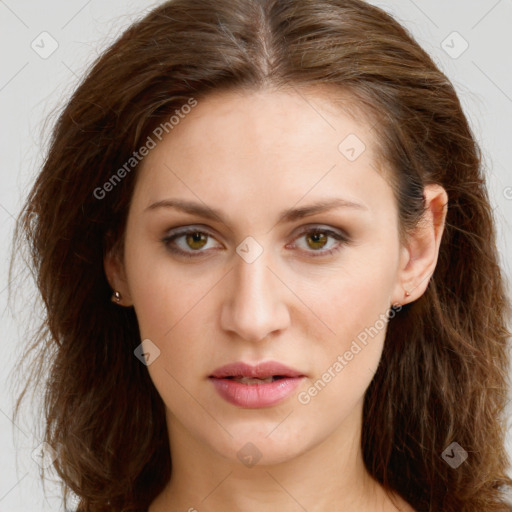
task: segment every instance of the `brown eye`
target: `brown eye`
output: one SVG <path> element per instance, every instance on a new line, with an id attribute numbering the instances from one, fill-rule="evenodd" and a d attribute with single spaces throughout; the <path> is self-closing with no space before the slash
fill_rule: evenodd
<path id="1" fill-rule="evenodd" d="M 210 238 L 213 239 L 213 236 L 206 232 L 196 229 L 186 229 L 175 233 L 162 239 L 162 241 L 168 250 L 174 253 L 191 257 L 201 256 L 209 251 L 202 249 L 207 245 Z"/>
<path id="2" fill-rule="evenodd" d="M 192 232 L 185 235 L 185 239 L 188 246 L 189 247 L 193 249 L 201 249 L 206 243 L 206 239 L 208 235 L 205 236 L 205 234 L 200 232 Z"/>
<path id="3" fill-rule="evenodd" d="M 321 249 L 325 246 L 327 242 L 329 237 L 324 233 L 322 232 L 312 232 L 306 236 L 306 240 L 311 241 L 313 245 L 309 247 L 313 249 Z"/>
<path id="4" fill-rule="evenodd" d="M 306 241 L 306 247 L 304 250 L 310 256 L 315 257 L 328 256 L 338 251 L 346 244 L 350 243 L 350 239 L 346 234 L 328 229 L 320 228 L 316 227 L 302 232 L 296 240 L 305 239 Z M 322 250 L 329 244 L 329 239 L 333 239 L 337 242 L 332 244 L 328 249 Z"/>
<path id="5" fill-rule="evenodd" d="M 309 256 L 316 257 L 327 256 L 332 254 L 341 249 L 343 245 L 350 243 L 350 238 L 344 233 L 322 228 L 315 227 L 304 231 L 294 240 L 306 240 L 306 245 L 299 248 Z M 210 239 L 215 239 L 212 235 L 207 232 L 194 228 L 190 229 L 184 229 L 162 239 L 162 241 L 168 250 L 173 253 L 189 257 L 200 257 L 210 252 L 207 246 Z M 329 246 L 330 239 L 336 242 Z M 296 248 L 298 244 L 293 244 L 292 248 Z"/>

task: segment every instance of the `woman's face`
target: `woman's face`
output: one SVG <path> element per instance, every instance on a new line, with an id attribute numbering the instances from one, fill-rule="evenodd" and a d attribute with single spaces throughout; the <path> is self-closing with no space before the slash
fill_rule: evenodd
<path id="1" fill-rule="evenodd" d="M 360 426 L 363 396 L 379 364 L 391 305 L 405 297 L 399 272 L 408 253 L 399 244 L 397 211 L 391 187 L 376 167 L 374 135 L 369 126 L 353 119 L 318 95 L 266 91 L 217 94 L 199 102 L 144 159 L 139 173 L 127 223 L 124 268 L 126 285 L 123 289 L 125 300 L 134 306 L 146 349 L 151 354 L 147 370 L 166 406 L 171 445 L 185 441 L 234 461 L 255 457 L 262 464 L 286 461 L 330 439 L 343 439 L 352 444 Z M 260 374 L 237 368 L 224 377 L 215 371 L 227 364 L 241 362 L 252 367 L 271 360 L 294 370 L 296 375 L 270 383 L 241 377 L 292 374 L 286 370 L 269 367 Z M 169 205 L 179 200 L 197 208 L 215 210 L 219 216 L 208 217 Z M 326 209 L 312 206 L 333 203 Z"/>

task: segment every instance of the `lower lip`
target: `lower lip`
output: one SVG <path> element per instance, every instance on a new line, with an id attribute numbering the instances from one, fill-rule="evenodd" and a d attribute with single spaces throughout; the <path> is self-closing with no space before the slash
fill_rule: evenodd
<path id="1" fill-rule="evenodd" d="M 254 384 L 245 384 L 229 379 L 210 378 L 216 390 L 220 396 L 230 403 L 237 406 L 247 408 L 260 408 L 272 406 L 281 402 L 290 396 L 304 378 L 305 377 L 289 377 L 280 379 L 270 383 Z"/>

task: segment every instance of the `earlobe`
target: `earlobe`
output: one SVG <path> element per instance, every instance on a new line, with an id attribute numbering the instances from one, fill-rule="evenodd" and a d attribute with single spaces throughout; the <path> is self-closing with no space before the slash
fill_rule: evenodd
<path id="1" fill-rule="evenodd" d="M 420 297 L 425 291 L 434 272 L 437 263 L 442 236 L 444 229 L 448 205 L 448 197 L 444 188 L 436 184 L 432 184 L 425 187 L 424 192 L 426 210 L 424 215 L 414 230 L 409 234 L 407 246 L 402 248 L 400 267 L 399 283 L 402 291 L 397 293 L 402 293 L 404 298 L 400 303 L 412 302 Z"/>

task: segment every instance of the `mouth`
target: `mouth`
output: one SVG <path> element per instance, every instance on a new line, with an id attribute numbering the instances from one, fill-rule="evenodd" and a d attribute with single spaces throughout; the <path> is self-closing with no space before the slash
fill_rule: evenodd
<path id="1" fill-rule="evenodd" d="M 276 362 L 270 361 L 253 366 L 240 362 L 229 364 L 217 369 L 209 377 L 219 395 L 229 403 L 238 407 L 255 409 L 269 407 L 279 404 L 290 397 L 306 376 L 298 371 Z"/>

